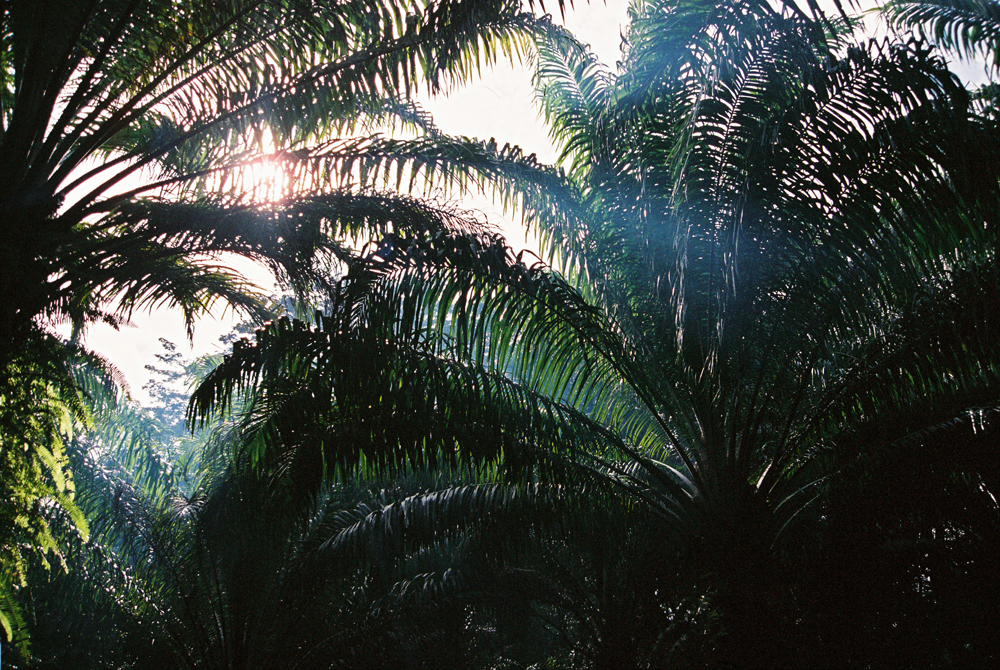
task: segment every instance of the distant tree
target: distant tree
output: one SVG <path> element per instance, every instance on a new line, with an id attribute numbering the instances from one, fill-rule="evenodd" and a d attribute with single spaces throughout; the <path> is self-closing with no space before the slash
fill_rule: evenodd
<path id="1" fill-rule="evenodd" d="M 188 368 L 192 362 L 177 350 L 177 345 L 164 338 L 158 338 L 163 351 L 154 355 L 158 363 L 144 365 L 145 369 L 152 375 L 142 388 L 149 395 L 151 404 L 148 409 L 159 421 L 172 430 L 183 431 L 187 396 L 185 385 L 188 380 Z"/>

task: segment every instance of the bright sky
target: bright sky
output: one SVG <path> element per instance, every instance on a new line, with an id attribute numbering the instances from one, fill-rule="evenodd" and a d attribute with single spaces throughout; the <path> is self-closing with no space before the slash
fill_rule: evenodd
<path id="1" fill-rule="evenodd" d="M 522 65 L 503 63 L 489 70 L 484 70 L 480 78 L 447 97 L 423 101 L 424 106 L 432 113 L 438 126 L 448 133 L 486 139 L 494 137 L 501 146 L 508 142 L 521 147 L 526 154 L 535 153 L 542 162 L 553 162 L 556 154 L 538 118 L 531 86 L 531 73 Z M 132 315 L 133 326 L 117 331 L 104 324 L 92 325 L 86 343 L 117 366 L 128 381 L 132 397 L 143 403 L 150 401 L 142 386 L 150 377 L 144 366 L 155 361 L 154 355 L 162 351 L 158 338 L 170 339 L 187 356 L 192 357 L 220 351 L 219 337 L 229 332 L 236 321 L 231 313 L 204 316 L 196 328 L 193 346 L 188 346 L 182 318 L 178 313 L 164 309 Z M 607 63 L 614 63 L 619 53 L 620 33 L 627 16 L 627 0 L 608 0 L 606 5 L 599 0 L 591 4 L 578 0 L 576 10 L 567 10 L 566 25 Z M 478 211 L 510 232 L 512 247 L 525 247 L 524 237 L 516 234 L 518 226 L 500 216 L 486 199 L 478 198 L 464 203 L 465 207 Z M 236 266 L 259 282 L 266 281 L 250 262 Z M 556 0 L 547 3 L 547 10 L 558 12 Z"/>
<path id="2" fill-rule="evenodd" d="M 489 70 L 484 70 L 480 78 L 446 97 L 422 101 L 439 126 L 447 133 L 487 139 L 493 136 L 501 146 L 507 142 L 520 146 L 526 154 L 536 153 L 539 160 L 548 163 L 555 162 L 556 154 L 538 117 L 531 85 L 531 73 L 521 64 L 502 63 Z M 150 376 L 144 368 L 161 350 L 159 338 L 165 338 L 177 344 L 180 350 L 190 357 L 220 351 L 218 338 L 231 330 L 235 321 L 231 313 L 206 316 L 198 323 L 192 348 L 188 346 L 181 316 L 166 309 L 133 315 L 133 327 L 117 332 L 105 325 L 94 325 L 88 338 L 88 344 L 119 367 L 128 381 L 133 398 L 148 403 L 148 396 L 141 388 Z M 620 35 L 627 20 L 628 0 L 594 0 L 589 4 L 584 0 L 577 0 L 575 9 L 568 9 L 565 23 L 570 30 L 591 47 L 604 63 L 614 64 L 619 55 Z M 506 230 L 512 247 L 534 246 L 516 223 L 506 219 L 485 198 L 473 198 L 463 203 L 465 207 L 478 211 Z M 982 81 L 981 68 L 957 63 L 956 70 L 964 81 Z M 250 276 L 256 281 L 264 281 L 249 262 L 238 267 L 251 269 Z M 547 9 L 558 12 L 557 0 L 550 0 Z M 833 5 L 829 0 L 820 0 L 822 6 Z M 865 0 L 864 5 L 869 6 L 872 0 Z"/>

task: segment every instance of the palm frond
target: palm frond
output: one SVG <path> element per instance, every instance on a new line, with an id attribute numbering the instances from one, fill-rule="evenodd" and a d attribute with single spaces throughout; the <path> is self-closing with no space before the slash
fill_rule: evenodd
<path id="1" fill-rule="evenodd" d="M 897 28 L 916 28 L 923 36 L 942 48 L 956 52 L 968 59 L 985 57 L 994 73 L 1000 66 L 1000 4 L 992 0 L 901 0 L 887 3 L 882 9 Z"/>

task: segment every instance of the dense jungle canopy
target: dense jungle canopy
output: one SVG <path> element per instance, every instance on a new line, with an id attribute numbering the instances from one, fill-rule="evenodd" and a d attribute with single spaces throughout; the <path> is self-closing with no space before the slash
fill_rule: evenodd
<path id="1" fill-rule="evenodd" d="M 632 0 L 618 63 L 606 65 L 557 21 L 565 3 L 474 0 L 4 0 L 0 48 L 0 502 L 0 663 L 17 668 L 899 668 L 992 667 L 1000 660 L 1000 270 L 996 256 L 1000 226 L 1000 4 L 994 0 L 896 0 L 862 14 L 853 3 Z M 450 137 L 415 100 L 418 94 L 443 95 L 501 59 L 532 68 L 540 116 L 560 154 L 552 166 L 499 138 Z M 150 387 L 155 407 L 132 402 L 113 363 L 84 346 L 88 325 L 123 326 L 135 311 L 172 305 L 190 330 L 218 302 L 246 316 L 226 355 L 188 361 L 167 341 Z M 470 192 L 487 193 L 540 239 L 540 256 L 514 249 L 493 225 L 459 203 Z M 285 294 L 268 299 L 225 260 L 235 254 L 272 270 Z M 983 63 L 989 81 L 967 86 L 951 71 L 948 58 Z M 258 177 L 279 169 L 280 188 Z"/>

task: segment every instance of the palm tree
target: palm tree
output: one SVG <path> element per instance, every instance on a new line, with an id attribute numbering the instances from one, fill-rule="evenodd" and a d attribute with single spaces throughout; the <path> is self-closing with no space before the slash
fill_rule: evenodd
<path id="1" fill-rule="evenodd" d="M 53 325 L 69 321 L 77 334 L 96 320 L 119 325 L 135 310 L 165 304 L 182 310 L 190 333 L 195 317 L 220 299 L 239 309 L 263 313 L 250 284 L 225 264 L 225 253 L 262 261 L 300 291 L 325 277 L 328 264 L 344 251 L 345 235 L 384 228 L 401 205 L 366 172 L 369 165 L 381 165 L 408 144 L 363 136 L 374 129 L 396 126 L 431 135 L 413 146 L 433 144 L 434 127 L 410 98 L 420 84 L 437 93 L 499 55 L 517 55 L 536 19 L 511 0 L 476 2 L 325 2 L 310 0 L 62 0 L 40 3 L 29 0 L 4 0 L 0 44 L 0 222 L 4 229 L 0 266 L 0 403 L 3 407 L 2 443 L 5 521 L 34 528 L 28 535 L 48 538 L 40 510 L 55 500 L 75 515 L 69 497 L 55 495 L 68 473 L 55 445 L 55 428 L 88 423 L 87 396 L 69 373 L 65 358 L 79 349 L 76 334 L 69 348 L 49 332 Z M 24 577 L 13 558 L 4 562 L 0 598 L 11 603 L 9 587 Z M 5 557 L 14 549 L 13 538 L 0 537 Z M 38 429 L 25 406 L 45 414 Z"/>
<path id="2" fill-rule="evenodd" d="M 539 80 L 546 111 L 576 181 L 604 221 L 558 232 L 559 245 L 576 251 L 619 324 L 643 355 L 642 371 L 655 378 L 635 383 L 669 445 L 661 461 L 684 473 L 667 477 L 688 490 L 662 497 L 683 504 L 706 570 L 714 575 L 711 596 L 727 621 L 729 637 L 719 656 L 734 663 L 745 653 L 801 653 L 806 633 L 788 620 L 789 566 L 775 559 L 802 542 L 812 552 L 828 498 L 818 496 L 848 473 L 847 453 L 865 459 L 966 443 L 972 453 L 980 414 L 990 415 L 996 384 L 996 349 L 990 344 L 995 278 L 996 136 L 987 121 L 967 116 L 964 92 L 920 44 L 853 46 L 842 36 L 809 34 L 822 25 L 727 5 L 671 12 L 672 3 L 646 3 L 632 27 L 623 70 L 615 78 L 569 41 L 554 41 L 540 61 Z M 963 488 L 979 512 L 962 519 L 988 535 L 996 520 L 988 500 L 995 482 Z M 981 457 L 952 460 L 957 472 L 978 482 L 991 470 Z M 663 466 L 643 464 L 648 477 L 663 477 Z M 818 522 L 805 536 L 803 520 Z"/>
<path id="3" fill-rule="evenodd" d="M 341 143 L 317 149 L 315 143 L 391 119 L 404 119 L 419 127 L 426 119 L 407 100 L 421 81 L 435 91 L 465 73 L 480 58 L 492 59 L 500 48 L 509 53 L 533 20 L 510 3 L 423 3 L 414 5 L 247 0 L 211 4 L 148 0 L 68 0 L 55 6 L 13 0 L 4 3 L 2 161 L 6 177 L 0 199 L 8 232 L 4 253 L 2 342 L 5 352 L 40 318 L 71 317 L 81 324 L 166 300 L 184 310 L 187 319 L 218 297 L 244 305 L 248 300 L 232 272 L 193 260 L 227 251 L 270 261 L 299 281 L 309 272 L 309 254 L 320 242 L 319 211 L 302 212 L 303 203 L 247 208 L 253 182 L 245 172 L 270 155 L 287 165 L 291 191 L 276 195 L 307 195 L 326 175 L 310 164 L 338 151 L 341 158 L 351 151 Z M 337 210 L 328 203 L 324 213 L 335 221 Z"/>
<path id="4" fill-rule="evenodd" d="M 122 406 L 122 412 L 79 440 L 71 451 L 77 476 L 78 501 L 91 523 L 91 538 L 70 541 L 69 571 L 32 577 L 32 597 L 26 611 L 32 620 L 32 653 L 14 667 L 147 668 L 298 668 L 473 667 L 496 656 L 495 632 L 468 625 L 470 606 L 488 603 L 486 583 L 503 573 L 502 558 L 489 548 L 510 520 L 548 513 L 560 500 L 511 487 L 482 485 L 460 470 L 412 471 L 404 476 L 335 483 L 319 491 L 305 509 L 275 492 L 259 474 L 232 461 L 225 421 L 198 435 L 203 448 L 188 470 L 162 456 L 170 432 L 142 411 Z"/>
<path id="5" fill-rule="evenodd" d="M 810 596 L 844 582 L 824 569 L 822 557 L 843 556 L 851 544 L 832 535 L 835 522 L 853 528 L 842 503 L 853 482 L 871 482 L 872 463 L 964 443 L 979 456 L 956 460 L 945 478 L 962 492 L 963 514 L 932 501 L 921 513 L 920 533 L 939 538 L 943 551 L 967 551 L 955 538 L 988 537 L 996 525 L 996 483 L 978 435 L 992 436 L 998 378 L 996 269 L 997 137 L 970 111 L 968 94 L 940 60 L 920 41 L 855 43 L 844 18 L 816 20 L 762 3 L 681 3 L 665 0 L 634 3 L 620 71 L 612 73 L 570 36 L 555 29 L 539 45 L 537 89 L 566 174 L 485 171 L 509 197 L 520 197 L 562 274 L 511 252 L 501 240 L 443 211 L 415 210 L 407 228 L 349 259 L 350 269 L 331 291 L 331 309 L 308 323 L 280 320 L 237 347 L 192 397 L 192 419 L 226 405 L 238 390 L 249 395 L 242 424 L 245 458 L 272 474 L 273 486 L 314 490 L 330 473 L 444 463 L 498 463 L 503 475 L 535 481 L 589 482 L 598 474 L 657 515 L 671 529 L 668 555 L 681 557 L 701 591 L 657 590 L 675 624 L 696 611 L 717 621 L 716 636 L 677 639 L 699 650 L 704 663 L 739 665 L 750 658 L 781 666 L 866 662 L 840 652 L 836 640 L 877 634 L 860 624 L 818 633 L 823 621 L 851 620 L 853 605 L 844 599 L 823 604 Z M 926 578 L 931 553 L 899 559 L 888 595 L 918 593 L 922 607 L 934 608 L 948 596 L 947 578 Z M 892 628 L 906 616 L 890 601 L 882 618 Z M 960 559 L 968 570 L 987 569 L 979 550 Z M 468 172 L 479 170 L 479 155 L 469 152 Z M 983 660 L 995 652 L 981 645 L 972 652 Z M 619 659 L 594 653 L 609 668 Z"/>

